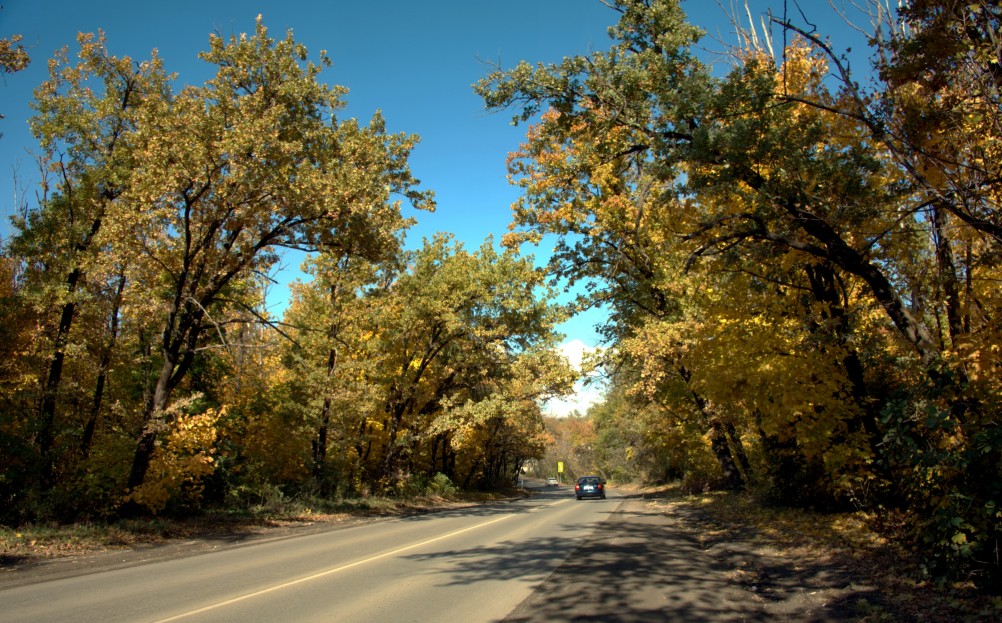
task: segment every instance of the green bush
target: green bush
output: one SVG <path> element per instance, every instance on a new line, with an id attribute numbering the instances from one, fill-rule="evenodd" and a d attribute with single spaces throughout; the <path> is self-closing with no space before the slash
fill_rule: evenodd
<path id="1" fill-rule="evenodd" d="M 450 478 L 443 473 L 439 472 L 432 478 L 428 484 L 428 492 L 431 493 L 446 496 L 453 495 L 458 492 L 458 487 L 452 482 Z"/>

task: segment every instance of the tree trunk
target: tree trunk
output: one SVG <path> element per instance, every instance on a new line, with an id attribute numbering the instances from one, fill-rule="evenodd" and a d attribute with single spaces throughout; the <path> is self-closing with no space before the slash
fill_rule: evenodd
<path id="1" fill-rule="evenodd" d="M 102 350 L 95 390 L 89 419 L 85 427 L 81 443 L 81 452 L 84 457 L 89 455 L 96 427 L 102 404 L 105 386 L 112 355 L 117 339 L 119 323 L 119 312 L 126 280 L 124 274 L 119 276 L 119 280 L 110 317 L 110 332 L 109 339 Z"/>
<path id="2" fill-rule="evenodd" d="M 71 301 L 63 306 L 59 324 L 54 342 L 54 351 L 50 360 L 40 406 L 40 425 L 37 439 L 39 452 L 42 459 L 41 486 L 42 490 L 49 490 L 53 485 L 53 468 L 54 458 L 51 453 L 55 438 L 55 417 L 57 397 L 65 359 L 65 349 L 75 312 L 75 304 Z M 68 290 L 71 295 L 75 290 L 80 274 L 79 270 L 74 270 L 69 277 Z"/>
<path id="3" fill-rule="evenodd" d="M 142 485 L 151 460 L 158 433 L 155 422 L 161 415 L 166 408 L 170 393 L 170 381 L 175 367 L 171 359 L 165 358 L 154 392 L 145 409 L 143 421 L 144 427 L 137 444 L 127 484 L 127 488 L 132 491 Z"/>
<path id="4" fill-rule="evenodd" d="M 162 417 L 167 408 L 173 390 L 186 374 L 194 359 L 195 348 L 200 334 L 203 315 L 199 309 L 187 304 L 169 319 L 162 338 L 163 363 L 153 392 L 144 409 L 143 425 L 127 484 L 128 490 L 133 490 L 143 484 L 149 466 L 159 429 L 156 420 Z"/>
<path id="5" fill-rule="evenodd" d="M 325 468 L 328 445 L 328 431 L 330 420 L 330 413 L 332 401 L 327 393 L 328 388 L 325 388 L 325 396 L 321 411 L 317 435 L 313 447 L 313 476 L 318 479 L 322 477 Z M 330 349 L 328 359 L 326 371 L 326 377 L 328 384 L 337 365 L 337 354 L 336 349 Z"/>
<path id="6" fill-rule="evenodd" d="M 940 283 L 944 293 L 946 313 L 951 341 L 955 347 L 958 338 L 966 332 L 963 317 L 959 281 L 955 258 L 950 239 L 947 233 L 948 224 L 947 210 L 937 204 L 932 207 L 935 246 L 940 275 Z"/>
<path id="7" fill-rule="evenodd" d="M 40 427 L 37 437 L 40 455 L 42 459 L 41 488 L 48 491 L 54 483 L 53 478 L 54 458 L 51 452 L 55 439 L 55 422 L 57 398 L 65 360 L 65 351 L 76 310 L 76 305 L 73 299 L 84 274 L 79 265 L 73 268 L 67 277 L 66 288 L 67 302 L 63 305 L 53 348 L 53 354 L 48 367 L 40 408 Z M 101 229 L 103 219 L 99 216 L 92 221 L 90 230 L 83 239 L 74 245 L 73 252 L 84 253 L 90 246 L 92 241 Z"/>
<path id="8" fill-rule="evenodd" d="M 728 442 L 725 428 L 718 418 L 713 415 L 708 401 L 690 386 L 689 390 L 695 405 L 708 423 L 711 442 L 711 448 L 720 465 L 725 485 L 728 490 L 739 490 L 744 488 L 745 484 L 738 469 Z M 683 366 L 677 366 L 677 371 L 688 386 L 691 379 L 691 373 Z"/>
<path id="9" fill-rule="evenodd" d="M 391 479 L 396 466 L 398 453 L 397 445 L 396 443 L 403 416 L 407 409 L 406 404 L 398 398 L 390 409 L 389 431 L 389 435 L 383 458 L 382 473 L 382 477 L 387 480 Z"/>
<path id="10" fill-rule="evenodd" d="M 727 436 L 732 448 L 733 452 L 737 457 L 738 462 L 745 475 L 746 479 L 751 477 L 751 465 L 744 448 L 741 438 L 732 422 L 726 421 L 724 425 Z"/>
<path id="11" fill-rule="evenodd" d="M 437 434 L 431 441 L 431 453 L 429 459 L 429 465 L 428 476 L 433 478 L 438 468 L 438 449 L 443 439 L 444 435 L 442 434 Z"/>
<path id="12" fill-rule="evenodd" d="M 729 445 L 725 428 L 718 418 L 712 418 L 710 424 L 710 432 L 711 448 L 721 466 L 723 477 L 724 485 L 727 490 L 740 490 L 744 488 L 745 484 L 733 456 Z"/>
<path id="13" fill-rule="evenodd" d="M 814 300 L 824 304 L 824 318 L 832 320 L 832 329 L 829 335 L 821 335 L 822 339 L 831 339 L 837 350 L 845 353 L 840 362 L 852 389 L 851 394 L 860 411 L 860 416 L 848 422 L 850 433 L 862 429 L 866 435 L 871 455 L 877 457 L 882 439 L 879 422 L 881 408 L 878 402 L 870 393 L 865 381 L 864 370 L 857 351 L 850 342 L 851 329 L 841 282 L 833 267 L 828 264 L 813 264 L 806 267 L 806 272 Z M 809 326 L 811 332 L 820 335 L 822 324 L 810 319 Z"/>

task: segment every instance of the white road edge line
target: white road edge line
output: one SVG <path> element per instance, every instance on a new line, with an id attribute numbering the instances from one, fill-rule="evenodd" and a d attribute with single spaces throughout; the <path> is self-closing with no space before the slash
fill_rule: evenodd
<path id="1" fill-rule="evenodd" d="M 391 556 L 425 545 L 502 521 L 515 516 L 515 514 L 510 514 L 424 541 L 328 570 L 250 593 L 224 601 L 155 621 L 154 623 L 166 623 L 170 621 L 174 621 L 229 605 L 254 597 L 286 588 L 339 572 L 377 560 Z"/>

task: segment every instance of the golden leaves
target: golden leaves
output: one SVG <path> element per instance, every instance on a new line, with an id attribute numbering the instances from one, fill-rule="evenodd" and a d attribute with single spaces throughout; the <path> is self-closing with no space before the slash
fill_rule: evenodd
<path id="1" fill-rule="evenodd" d="M 7 38 L 0 38 L 0 74 L 17 72 L 26 68 L 30 62 L 30 57 L 24 47 L 20 43 L 23 38 L 21 35 L 14 35 Z"/>
<path id="2" fill-rule="evenodd" d="M 202 492 L 202 479 L 215 470 L 215 444 L 217 433 L 217 422 L 225 415 L 225 410 L 211 410 L 195 415 L 179 415 L 167 428 L 164 434 L 166 442 L 156 448 L 144 483 L 128 494 L 123 501 L 132 501 L 144 506 L 154 513 L 162 511 L 169 501 L 177 498 L 182 493 L 187 500 L 197 502 Z"/>

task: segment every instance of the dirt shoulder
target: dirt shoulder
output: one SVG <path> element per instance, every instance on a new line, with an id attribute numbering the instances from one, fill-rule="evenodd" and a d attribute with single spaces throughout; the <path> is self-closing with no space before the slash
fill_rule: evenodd
<path id="1" fill-rule="evenodd" d="M 764 507 L 750 496 L 735 494 L 714 494 L 683 496 L 673 489 L 659 490 L 641 489 L 632 491 L 633 512 L 659 517 L 666 532 L 674 533 L 689 548 L 690 559 L 713 568 L 712 582 L 696 590 L 706 595 L 706 603 L 720 602 L 731 591 L 738 591 L 731 596 L 744 594 L 749 610 L 742 610 L 735 620 L 804 621 L 914 622 L 1002 621 L 1002 598 L 979 592 L 972 583 L 938 584 L 923 576 L 920 556 L 872 530 L 873 518 L 856 513 L 828 514 L 803 510 Z M 709 613 L 696 611 L 691 620 L 728 621 L 731 611 L 716 612 L 711 605 Z"/>

